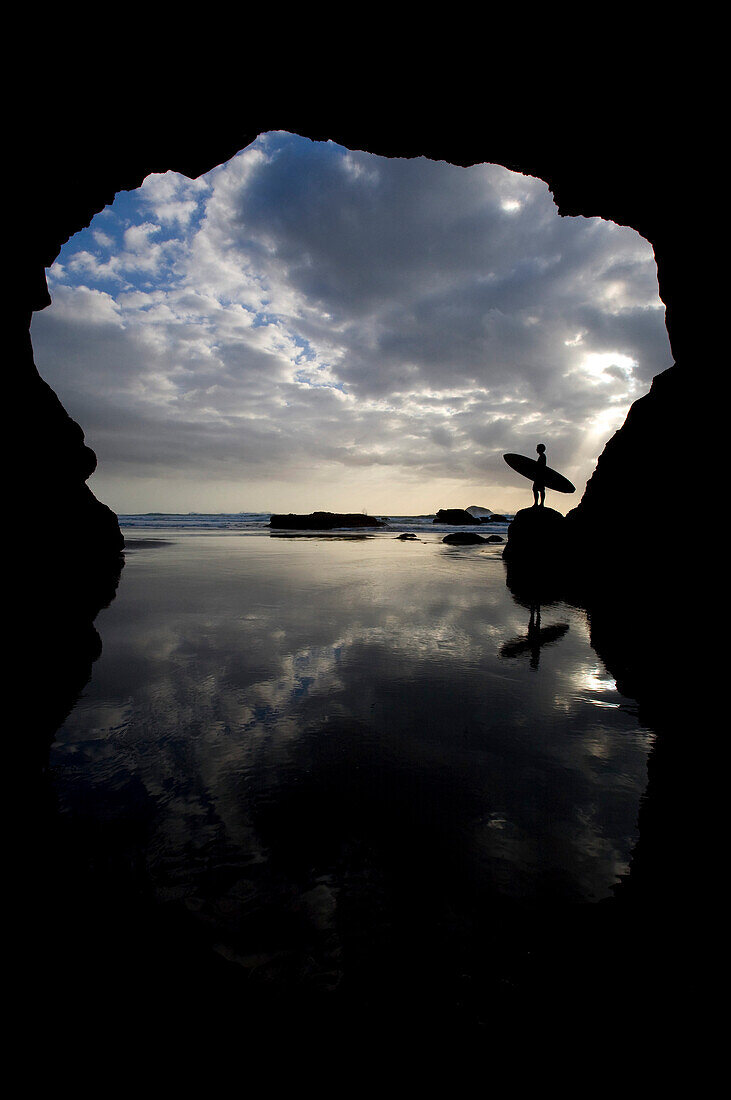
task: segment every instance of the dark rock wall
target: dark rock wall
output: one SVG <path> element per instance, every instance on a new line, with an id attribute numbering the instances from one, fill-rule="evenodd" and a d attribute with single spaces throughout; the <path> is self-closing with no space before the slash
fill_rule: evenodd
<path id="1" fill-rule="evenodd" d="M 8 158 L 17 186 L 5 212 L 5 267 L 13 273 L 5 365 L 8 480 L 13 484 L 16 529 L 14 578 L 24 603 L 15 624 L 20 674 L 11 687 L 26 704 L 25 719 L 11 740 L 42 750 L 85 681 L 101 644 L 92 624 L 100 607 L 113 598 L 120 567 L 120 539 L 114 516 L 95 500 L 85 483 L 96 462 L 82 435 L 34 367 L 28 334 L 31 312 L 49 303 L 44 273 L 66 241 L 122 190 L 136 188 L 149 173 L 173 169 L 195 177 L 232 156 L 265 130 L 282 129 L 383 155 L 426 156 L 464 166 L 487 161 L 545 179 L 563 215 L 607 218 L 635 228 L 653 244 L 675 366 L 655 380 L 651 393 L 634 404 L 624 427 L 609 441 L 585 495 L 568 520 L 588 554 L 609 563 L 629 521 L 634 533 L 624 561 L 641 560 L 645 599 L 586 598 L 594 645 L 613 674 L 658 731 L 637 853 L 625 894 L 663 903 L 662 912 L 632 923 L 613 953 L 606 951 L 608 928 L 589 925 L 586 954 L 550 938 L 544 957 L 557 959 L 554 989 L 564 984 L 566 955 L 576 958 L 592 986 L 578 1003 L 595 1030 L 598 956 L 609 960 L 603 995 L 627 975 L 626 948 L 634 944 L 639 978 L 624 1006 L 660 1007 L 651 987 L 668 982 L 667 1011 L 684 1020 L 683 979 L 705 910 L 701 893 L 687 891 L 683 880 L 707 841 L 692 820 L 703 787 L 693 782 L 703 760 L 685 751 L 697 729 L 684 723 L 694 688 L 683 668 L 683 624 L 670 621 L 664 596 L 667 573 L 649 566 L 667 560 L 668 516 L 695 498 L 692 451 L 701 440 L 696 418 L 715 363 L 707 353 L 705 287 L 698 277 L 699 213 L 707 208 L 707 178 L 697 168 L 708 160 L 701 111 L 693 111 L 686 82 L 659 57 L 657 43 L 640 50 L 634 25 L 613 38 L 608 27 L 590 44 L 591 67 L 578 74 L 574 53 L 550 53 L 542 73 L 514 40 L 501 43 L 515 77 L 505 83 L 489 47 L 471 73 L 457 50 L 462 75 L 457 89 L 430 58 L 418 80 L 406 75 L 399 95 L 387 66 L 377 69 L 378 95 L 372 95 L 373 61 L 360 65 L 348 45 L 343 70 L 333 73 L 331 60 L 322 96 L 310 94 L 317 60 L 308 54 L 305 74 L 299 44 L 286 96 L 275 102 L 285 62 L 265 39 L 237 42 L 237 63 L 218 57 L 215 79 L 196 88 L 198 107 L 184 91 L 199 44 L 182 53 L 165 44 L 174 72 L 158 79 L 163 50 L 111 68 L 105 39 L 83 58 L 77 74 L 56 40 L 22 79 L 42 94 L 34 104 L 8 103 L 17 138 Z M 252 78 L 249 64 L 261 46 L 268 53 L 269 79 Z M 614 52 L 611 67 L 603 69 L 595 50 L 608 35 Z M 677 461 L 670 476 L 656 476 L 669 448 Z M 647 967 L 647 945 L 654 944 L 655 964 Z M 669 677 L 673 684 L 672 700 L 662 703 Z M 33 815 L 33 791 L 21 790 Z M 36 767 L 43 751 L 29 752 Z"/>
<path id="2" fill-rule="evenodd" d="M 684 526 L 678 522 L 685 513 L 685 526 L 700 521 L 699 450 L 702 445 L 700 403 L 696 388 L 697 380 L 677 364 L 655 377 L 649 393 L 633 403 L 622 427 L 608 440 L 577 507 L 566 515 L 578 556 L 575 565 L 591 584 L 593 574 L 603 585 L 609 571 L 625 584 L 634 580 L 659 588 L 667 583 L 676 567 L 671 560 Z"/>
<path id="3" fill-rule="evenodd" d="M 24 473 L 31 470 L 35 479 L 32 491 L 25 494 L 26 507 L 37 512 L 33 530 L 41 520 L 45 531 L 51 528 L 55 554 L 62 553 L 64 546 L 70 548 L 69 536 L 73 536 L 73 553 L 102 563 L 105 558 L 115 562 L 124 545 L 114 513 L 94 497 L 86 482 L 97 466 L 96 454 L 85 443 L 83 430 L 66 412 L 55 393 L 40 376 L 35 366 L 28 329 L 18 332 L 10 368 L 14 372 L 16 383 L 13 413 L 27 429 L 24 454 L 20 458 L 20 467 Z M 38 550 L 45 559 L 50 547 L 29 541 L 25 554 Z"/>

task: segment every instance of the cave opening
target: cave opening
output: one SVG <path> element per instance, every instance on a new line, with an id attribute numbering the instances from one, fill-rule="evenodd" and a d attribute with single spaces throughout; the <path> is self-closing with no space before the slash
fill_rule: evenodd
<path id="1" fill-rule="evenodd" d="M 196 180 L 172 172 L 149 176 L 137 192 L 125 192 L 66 244 L 48 274 L 52 306 L 34 316 L 32 335 L 39 369 L 83 428 L 100 461 L 91 487 L 115 512 L 255 512 L 327 509 L 385 514 L 426 514 L 445 504 L 514 511 L 526 501 L 507 475 L 499 458 L 505 450 L 532 450 L 545 435 L 552 461 L 566 471 L 581 491 L 609 434 L 620 425 L 630 404 L 671 361 L 651 246 L 633 230 L 598 218 L 559 217 L 546 183 L 489 163 L 465 169 L 424 159 L 388 159 L 273 131 Z"/>
<path id="2" fill-rule="evenodd" d="M 48 276 L 54 305 L 34 318 L 33 334 L 39 368 L 83 427 L 101 462 L 92 487 L 118 512 L 362 507 L 378 512 L 433 510 L 434 492 L 461 493 L 456 503 L 483 503 L 509 510 L 525 500 L 509 497 L 507 483 L 485 478 L 502 449 L 529 449 L 548 424 L 552 458 L 582 487 L 607 436 L 620 423 L 628 405 L 670 361 L 651 249 L 635 232 L 595 219 L 559 219 L 545 184 L 487 165 L 476 171 L 418 162 L 391 162 L 287 135 L 267 135 L 199 180 L 169 176 L 149 177 L 138 195 L 124 194 L 67 246 Z M 593 694 L 596 712 L 616 713 L 615 690 L 590 663 L 580 691 Z M 293 694 L 307 699 L 315 651 L 308 639 L 291 663 Z M 418 168 L 457 181 L 433 192 L 398 183 L 396 173 Z M 313 921 L 328 919 L 329 883 L 316 880 L 306 895 Z M 509 260 L 504 267 L 486 265 L 486 225 Z M 88 756 L 106 781 L 97 726 L 89 722 Z M 287 472 L 285 497 L 272 499 L 272 467 Z M 505 819 L 494 811 L 486 824 L 491 840 L 504 832 Z M 191 678 L 184 667 L 185 691 L 208 691 L 208 677 Z M 393 470 L 403 474 L 403 501 L 378 494 L 396 487 Z M 235 679 L 241 671 L 211 662 L 210 674 Z M 532 243 L 521 256 L 509 250 L 508 237 Z M 300 803 L 293 797 L 289 835 L 296 833 Z M 121 717 L 123 758 L 130 745 L 126 714 Z M 281 821 L 260 822 L 281 843 Z M 346 184 L 347 203 L 330 188 L 334 179 Z M 642 785 L 645 744 L 633 763 Z M 272 700 L 263 693 L 256 714 L 267 716 Z M 494 374 L 485 378 L 485 348 L 489 343 Z M 309 154 L 319 172 L 300 171 Z M 441 638 L 430 622 L 419 636 Z M 570 625 L 572 644 L 581 631 L 578 619 Z M 428 500 L 410 493 L 429 484 Z M 324 495 L 343 482 L 345 496 Z M 242 646 L 238 652 L 264 652 L 264 646 Z M 461 189 L 473 203 L 454 204 Z M 114 636 L 104 643 L 115 660 Z M 590 749 L 602 761 L 599 742 Z"/>

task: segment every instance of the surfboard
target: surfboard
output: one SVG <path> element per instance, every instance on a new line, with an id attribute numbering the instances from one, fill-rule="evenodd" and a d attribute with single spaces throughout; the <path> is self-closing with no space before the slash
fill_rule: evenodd
<path id="1" fill-rule="evenodd" d="M 575 493 L 575 486 L 565 477 L 551 468 L 540 464 L 535 460 L 528 457 L 513 453 L 503 454 L 504 461 L 514 470 L 531 481 L 537 481 L 548 489 L 563 493 Z"/>

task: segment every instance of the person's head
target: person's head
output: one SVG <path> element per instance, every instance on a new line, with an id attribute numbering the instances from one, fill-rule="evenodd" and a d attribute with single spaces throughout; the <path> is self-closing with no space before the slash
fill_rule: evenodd
<path id="1" fill-rule="evenodd" d="M 536 448 L 536 449 L 539 454 L 543 454 L 545 452 L 546 448 L 546 447 L 543 443 L 539 443 Z"/>

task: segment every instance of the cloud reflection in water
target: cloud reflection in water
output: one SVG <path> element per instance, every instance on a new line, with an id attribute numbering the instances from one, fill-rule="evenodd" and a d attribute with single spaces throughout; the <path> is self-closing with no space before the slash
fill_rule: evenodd
<path id="1" fill-rule="evenodd" d="M 452 551 L 435 540 L 404 544 L 387 537 L 359 541 L 273 540 L 260 536 L 182 536 L 163 552 L 149 547 L 129 556 L 118 597 L 97 621 L 105 647 L 86 692 L 58 735 L 51 766 L 62 812 L 102 832 L 143 869 L 155 899 L 183 904 L 219 950 L 266 982 L 304 981 L 329 990 L 349 972 L 423 936 L 453 948 L 467 924 L 487 934 L 500 906 L 594 901 L 609 896 L 633 849 L 650 737 L 622 701 L 591 648 L 584 614 L 564 604 L 542 609 L 542 631 L 554 629 L 535 667 L 528 651 L 504 649 L 526 632 L 527 612 L 509 594 L 498 550 Z"/>

